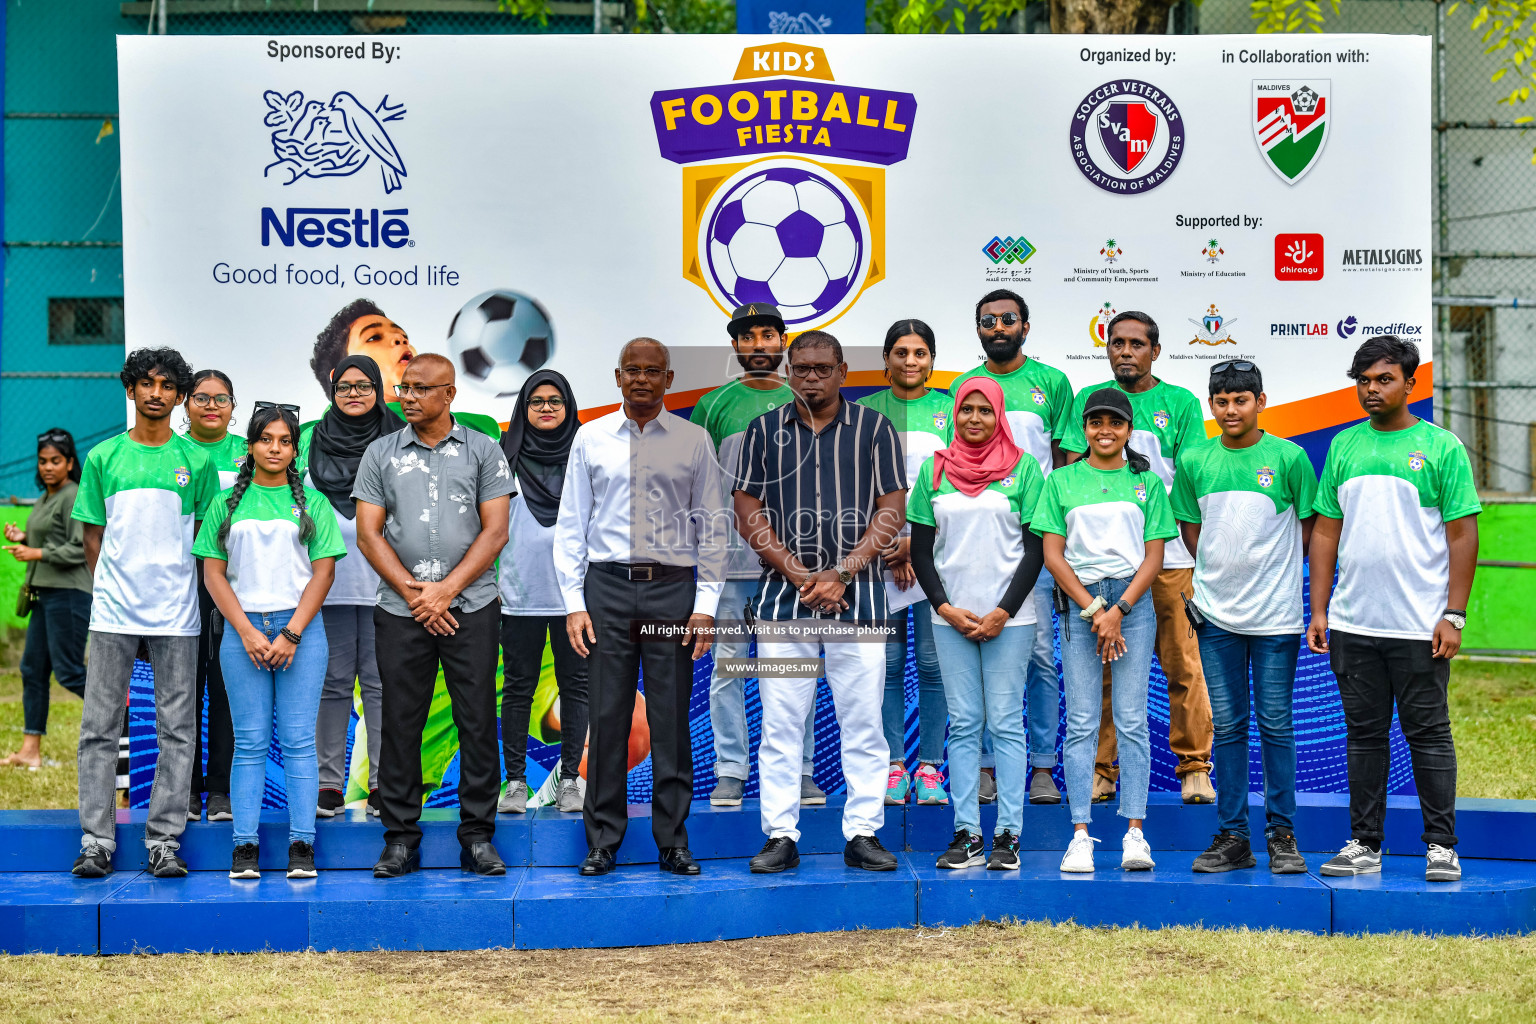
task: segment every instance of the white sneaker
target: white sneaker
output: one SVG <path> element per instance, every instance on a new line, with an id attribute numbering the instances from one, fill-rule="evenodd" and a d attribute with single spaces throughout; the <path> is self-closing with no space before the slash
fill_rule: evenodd
<path id="1" fill-rule="evenodd" d="M 1150 848 L 1140 828 L 1129 828 L 1123 839 L 1122 870 L 1150 870 L 1155 867 Z"/>
<path id="2" fill-rule="evenodd" d="M 1428 844 L 1425 880 L 1437 882 L 1459 881 L 1461 877 L 1459 859 L 1454 849 L 1432 844 Z"/>
<path id="3" fill-rule="evenodd" d="M 1074 873 L 1090 873 L 1094 872 L 1093 844 L 1099 842 L 1083 830 L 1075 830 L 1072 840 L 1061 862 L 1060 871 Z"/>
<path id="4" fill-rule="evenodd" d="M 1338 854 L 1319 868 L 1319 873 L 1324 876 L 1343 877 L 1365 874 L 1379 874 L 1381 870 L 1381 855 L 1379 851 L 1372 851 L 1356 840 L 1352 838 L 1341 850 Z"/>

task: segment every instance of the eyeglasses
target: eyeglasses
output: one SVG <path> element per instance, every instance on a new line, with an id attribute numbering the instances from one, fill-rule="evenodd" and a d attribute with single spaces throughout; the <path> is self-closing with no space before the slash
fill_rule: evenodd
<path id="1" fill-rule="evenodd" d="M 228 394 L 211 395 L 206 393 L 198 393 L 190 396 L 191 403 L 200 408 L 207 408 L 210 404 L 222 411 L 235 405 L 233 397 Z"/>
<path id="2" fill-rule="evenodd" d="M 559 410 L 565 407 L 565 400 L 560 397 L 551 397 L 547 398 L 539 397 L 529 398 L 528 404 L 530 408 L 539 409 Z"/>
<path id="3" fill-rule="evenodd" d="M 335 395 L 341 397 L 355 394 L 364 397 L 374 394 L 374 384 L 370 381 L 360 381 L 358 382 L 344 382 L 336 384 L 334 388 Z"/>
<path id="4" fill-rule="evenodd" d="M 813 376 L 819 379 L 829 379 L 837 368 L 834 364 L 790 364 L 789 369 L 790 374 L 803 380 L 809 379 Z"/>
<path id="5" fill-rule="evenodd" d="M 53 428 L 37 435 L 37 442 L 40 446 L 46 442 L 63 441 L 72 441 L 72 436 L 65 430 L 58 428 Z"/>
<path id="6" fill-rule="evenodd" d="M 622 368 L 621 373 L 625 380 L 633 382 L 643 379 L 653 382 L 659 382 L 668 371 L 664 369 L 652 367 L 644 368 L 631 366 Z"/>
<path id="7" fill-rule="evenodd" d="M 1210 373 L 1214 375 L 1230 369 L 1242 372 L 1252 372 L 1257 370 L 1256 364 L 1247 360 L 1233 359 L 1214 363 L 1210 369 Z"/>
<path id="8" fill-rule="evenodd" d="M 274 409 L 290 413 L 297 418 L 300 412 L 300 406 L 292 404 L 275 403 L 267 401 L 256 401 L 254 404 L 254 411 L 259 412 Z"/>
<path id="9" fill-rule="evenodd" d="M 984 314 L 978 318 L 979 325 L 985 329 L 993 329 L 1000 319 L 1005 326 L 1012 326 L 1018 323 L 1022 318 L 1019 313 L 1009 312 L 1000 315 Z"/>
<path id="10" fill-rule="evenodd" d="M 418 397 L 423 398 L 428 396 L 432 390 L 450 386 L 446 384 L 434 385 L 420 385 L 398 384 L 393 387 L 396 394 L 400 398 L 411 397 Z"/>

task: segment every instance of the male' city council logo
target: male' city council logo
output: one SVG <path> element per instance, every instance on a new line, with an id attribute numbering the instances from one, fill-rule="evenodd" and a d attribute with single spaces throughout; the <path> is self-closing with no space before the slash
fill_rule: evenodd
<path id="1" fill-rule="evenodd" d="M 1317 163 L 1328 135 L 1331 106 L 1331 80 L 1279 81 L 1252 81 L 1251 114 L 1254 136 L 1267 165 L 1287 184 L 1295 184 Z"/>
<path id="2" fill-rule="evenodd" d="M 1184 125 L 1179 110 L 1170 97 L 1154 86 L 1138 80 L 1124 79 L 1105 83 L 1087 94 L 1074 111 L 1069 137 L 1073 160 L 1086 178 L 1101 189 L 1116 194 L 1141 194 L 1163 183 L 1179 164 L 1185 146 Z"/>
<path id="3" fill-rule="evenodd" d="M 1038 250 L 1025 238 L 1021 235 L 1016 237 L 1004 237 L 994 236 L 982 251 L 995 265 L 1003 262 L 1023 264 Z"/>
<path id="4" fill-rule="evenodd" d="M 386 195 L 401 188 L 401 179 L 407 173 L 401 156 L 385 128 L 386 123 L 404 119 L 407 110 L 403 104 L 390 105 L 386 94 L 371 112 L 351 92 L 337 91 L 328 103 L 306 99 L 299 89 L 285 95 L 270 89 L 263 94 L 268 110 L 263 123 L 273 130 L 270 137 L 275 161 L 264 168 L 264 176 L 275 176 L 286 186 L 303 177 L 341 177 L 355 175 L 372 160 L 377 160 Z"/>

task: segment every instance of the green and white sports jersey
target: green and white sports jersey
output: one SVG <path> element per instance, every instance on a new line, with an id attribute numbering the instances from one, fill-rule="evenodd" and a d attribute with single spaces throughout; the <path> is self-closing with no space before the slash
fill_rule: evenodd
<path id="1" fill-rule="evenodd" d="M 1012 373 L 998 374 L 987 370 L 985 364 L 956 378 L 950 385 L 951 394 L 956 393 L 960 384 L 972 377 L 988 377 L 998 382 L 1003 392 L 1006 412 L 1015 443 L 1035 457 L 1043 475 L 1049 476 L 1053 468 L 1051 442 L 1068 436 L 1071 426 L 1072 390 L 1065 372 L 1027 356 L 1024 363 Z M 952 436 L 952 423 L 946 440 Z"/>
<path id="2" fill-rule="evenodd" d="M 218 442 L 204 443 L 188 432 L 180 436 L 193 445 L 204 451 L 218 474 L 220 490 L 232 487 L 247 456 L 247 445 L 245 439 L 232 433 L 226 433 L 225 437 Z"/>
<path id="3" fill-rule="evenodd" d="M 1422 419 L 1406 431 L 1376 431 L 1368 421 L 1342 431 L 1331 441 L 1314 506 L 1319 515 L 1343 520 L 1338 551 L 1338 579 L 1329 608 L 1330 628 L 1376 637 L 1431 640 L 1449 597 L 1449 556 L 1444 523 L 1481 512 L 1465 447 L 1455 435 Z"/>
<path id="4" fill-rule="evenodd" d="M 300 510 L 288 485 L 269 487 L 249 484 L 232 518 L 225 548 L 218 543 L 219 527 L 230 514 L 226 505 L 234 489 L 223 490 L 211 504 L 192 551 L 195 556 L 226 561 L 229 584 L 246 612 L 272 612 L 295 609 L 313 574 L 312 561 L 325 557 L 340 558 L 347 554 L 332 508 L 325 496 L 313 488 L 303 487 L 306 509 L 316 528 L 307 544 L 300 542 Z"/>
<path id="5" fill-rule="evenodd" d="M 94 582 L 90 628 L 95 631 L 146 636 L 196 636 L 200 629 L 194 557 L 191 553 L 196 520 L 201 518 L 218 490 L 218 476 L 204 451 L 176 434 L 164 445 L 153 447 L 133 442 L 126 432 L 99 443 L 87 455 L 72 515 L 77 521 L 105 527 Z"/>
<path id="6" fill-rule="evenodd" d="M 912 485 L 923 462 L 947 444 L 953 403 L 948 394 L 930 389 L 920 398 L 911 401 L 898 398 L 889 388 L 860 398 L 857 403 L 877 410 L 893 423 L 903 451 L 907 482 Z M 904 591 L 897 587 L 891 570 L 884 573 L 889 611 L 895 613 L 925 599 L 920 587 L 915 584 Z M 910 528 L 908 524 L 901 530 L 901 536 L 910 536 Z"/>
<path id="7" fill-rule="evenodd" d="M 1173 539 L 1177 533 L 1167 494 L 1154 474 L 1134 474 L 1128 465 L 1109 471 L 1097 469 L 1085 459 L 1059 469 L 1046 478 L 1042 494 L 1030 520 L 1030 529 L 1038 535 L 1052 533 L 1066 537 L 1065 558 L 1083 585 L 1108 578 L 1129 578 L 1135 574 L 1145 557 L 1145 541 Z"/>
<path id="8" fill-rule="evenodd" d="M 794 393 L 786 383 L 767 390 L 750 387 L 741 378 L 703 395 L 693 410 L 689 420 L 708 431 L 716 448 L 718 461 L 725 479 L 728 504 L 739 477 L 737 473 L 740 453 L 746 428 L 751 421 L 794 400 Z M 729 536 L 730 552 L 727 564 L 727 578 L 733 580 L 758 579 L 763 571 L 759 558 L 736 530 L 732 529 Z"/>
<path id="9" fill-rule="evenodd" d="M 1206 439 L 1202 406 L 1194 394 L 1187 389 L 1159 380 L 1151 389 L 1140 393 L 1124 392 L 1130 401 L 1134 419 L 1130 446 L 1148 458 L 1152 468 L 1170 491 L 1175 480 L 1178 456 L 1181 450 Z M 1087 446 L 1083 425 L 1083 411 L 1089 396 L 1102 388 L 1120 388 L 1115 380 L 1079 390 L 1072 408 L 1072 428 L 1063 437 L 1061 446 L 1064 450 L 1085 453 Z M 1164 569 L 1188 568 L 1194 566 L 1195 560 L 1180 538 L 1176 536 L 1165 545 Z"/>
<path id="10" fill-rule="evenodd" d="M 1024 555 L 1023 536 L 1046 481 L 1031 453 L 1025 451 L 1009 475 L 992 483 L 973 498 L 961 493 L 946 476 L 935 490 L 933 484 L 934 460 L 931 456 L 922 463 L 914 479 L 908 502 L 908 519 L 937 528 L 934 547 L 935 566 L 951 605 L 983 616 L 997 608 Z M 1037 623 L 1033 600 L 1026 600 L 1004 626 L 1027 625 Z M 935 610 L 932 621 L 943 622 Z"/>
<path id="11" fill-rule="evenodd" d="M 1302 633 L 1302 520 L 1311 516 L 1317 483 L 1311 463 L 1299 445 L 1265 432 L 1254 446 L 1241 449 L 1228 449 L 1219 435 L 1187 447 L 1180 454 L 1170 501 L 1175 519 L 1201 525 L 1194 577 L 1194 599 L 1204 614 L 1221 629 L 1244 635 L 1281 635 Z"/>

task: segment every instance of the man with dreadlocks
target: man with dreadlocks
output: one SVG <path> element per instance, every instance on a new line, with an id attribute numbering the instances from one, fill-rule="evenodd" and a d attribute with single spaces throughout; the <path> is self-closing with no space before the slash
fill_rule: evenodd
<path id="1" fill-rule="evenodd" d="M 275 718 L 284 771 L 290 822 L 288 878 L 315 878 L 314 847 L 318 781 L 314 727 L 330 652 L 319 611 L 334 578 L 336 559 L 347 554 L 332 507 L 321 492 L 304 486 L 295 466 L 299 426 L 295 408 L 257 401 L 246 432 L 247 454 L 235 483 L 212 503 L 192 553 L 204 560 L 205 585 L 226 622 L 219 654 L 236 735 L 230 782 L 234 819 L 231 879 L 259 879 L 258 825 L 265 787 L 267 754 Z"/>

